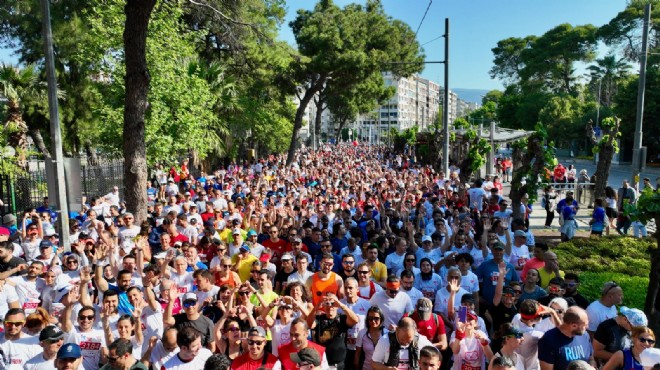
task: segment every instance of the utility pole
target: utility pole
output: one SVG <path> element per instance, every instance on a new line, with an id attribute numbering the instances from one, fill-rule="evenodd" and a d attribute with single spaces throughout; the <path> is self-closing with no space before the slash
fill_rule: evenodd
<path id="1" fill-rule="evenodd" d="M 642 128 L 644 108 L 645 86 L 648 43 L 649 26 L 650 22 L 651 4 L 647 4 L 645 8 L 642 39 L 642 53 L 640 61 L 639 83 L 638 88 L 636 120 L 633 149 L 632 170 L 632 181 L 635 188 L 638 186 L 640 173 L 645 165 L 646 156 L 646 152 L 642 146 Z"/>
<path id="2" fill-rule="evenodd" d="M 444 90 L 443 113 L 443 136 L 444 134 L 443 157 L 444 171 L 446 176 L 449 176 L 449 104 L 449 40 L 449 18 L 445 18 L 445 33 L 443 36 L 445 39 L 445 49 L 444 72 Z"/>
<path id="3" fill-rule="evenodd" d="M 48 89 L 49 113 L 51 135 L 53 142 L 53 161 L 55 165 L 57 204 L 59 211 L 58 217 L 60 229 L 59 231 L 60 237 L 59 242 L 65 249 L 65 251 L 70 251 L 69 230 L 69 217 L 63 159 L 62 142 L 59 117 L 57 95 L 57 84 L 54 63 L 52 33 L 51 28 L 50 17 L 49 0 L 41 0 L 43 36 L 44 40 L 45 61 Z"/>

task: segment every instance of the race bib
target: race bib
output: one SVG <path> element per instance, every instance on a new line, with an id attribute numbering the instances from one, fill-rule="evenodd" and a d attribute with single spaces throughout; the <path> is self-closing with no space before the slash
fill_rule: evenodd
<path id="1" fill-rule="evenodd" d="M 433 291 L 423 290 L 422 289 L 422 293 L 425 298 L 433 299 L 435 296 L 434 292 Z"/>
<path id="2" fill-rule="evenodd" d="M 177 291 L 180 293 L 186 293 L 188 291 L 187 287 L 177 287 Z"/>
<path id="3" fill-rule="evenodd" d="M 93 342 L 85 341 L 86 342 L 81 342 L 80 345 L 81 350 L 83 350 L 98 351 L 101 347 L 101 343 L 97 342 Z"/>
<path id="4" fill-rule="evenodd" d="M 492 272 L 490 278 L 492 285 L 495 286 L 497 285 L 497 283 L 499 276 L 499 272 Z"/>

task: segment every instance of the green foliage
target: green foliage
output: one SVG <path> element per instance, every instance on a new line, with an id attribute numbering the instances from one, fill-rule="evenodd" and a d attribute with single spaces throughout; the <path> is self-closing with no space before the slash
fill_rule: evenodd
<path id="1" fill-rule="evenodd" d="M 624 208 L 626 215 L 630 216 L 632 220 L 639 221 L 645 224 L 650 220 L 660 218 L 660 192 L 656 191 L 655 192 L 648 188 L 645 188 L 641 193 L 635 204 L 627 204 Z"/>
<path id="2" fill-rule="evenodd" d="M 586 298 L 591 301 L 599 299 L 603 285 L 607 282 L 614 281 L 623 288 L 624 294 L 622 305 L 633 308 L 644 309 L 645 298 L 649 283 L 648 277 L 630 276 L 623 273 L 609 272 L 595 272 L 586 271 L 579 273 L 580 285 L 579 291 Z"/>
<path id="3" fill-rule="evenodd" d="M 606 281 L 615 281 L 624 289 L 624 305 L 640 308 L 644 308 L 644 302 L 649 283 L 650 261 L 649 256 L 657 247 L 655 239 L 638 239 L 630 237 L 612 236 L 607 236 L 600 238 L 576 238 L 568 242 L 561 243 L 552 249 L 557 255 L 560 267 L 563 271 L 579 273 L 580 281 L 580 292 L 591 301 L 600 298 L 600 290 Z"/>

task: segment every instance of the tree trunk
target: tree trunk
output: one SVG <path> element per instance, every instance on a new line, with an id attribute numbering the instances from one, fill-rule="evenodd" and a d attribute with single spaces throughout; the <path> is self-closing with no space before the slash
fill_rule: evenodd
<path id="1" fill-rule="evenodd" d="M 545 156 L 542 139 L 536 135 L 532 135 L 528 140 L 526 151 L 524 151 L 515 147 L 512 154 L 513 170 L 513 179 L 511 183 L 511 188 L 509 196 L 511 200 L 512 212 L 512 219 L 524 219 L 524 215 L 520 212 L 521 204 L 521 200 L 524 194 L 529 194 L 531 189 L 536 189 L 530 183 L 530 179 L 537 181 L 538 176 L 543 176 L 545 171 Z M 521 184 L 524 178 L 526 181 L 525 185 Z"/>
<path id="2" fill-rule="evenodd" d="M 604 198 L 605 192 L 605 187 L 607 186 L 609 170 L 610 170 L 612 160 L 614 153 L 614 147 L 610 143 L 606 143 L 600 147 L 599 156 L 596 171 L 594 175 L 596 179 L 595 183 L 594 194 L 594 199 L 599 198 Z"/>
<path id="3" fill-rule="evenodd" d="M 92 166 L 98 166 L 100 162 L 97 154 L 95 149 L 91 147 L 91 143 L 87 143 L 83 146 L 87 154 L 88 160 L 88 164 Z"/>
<path id="4" fill-rule="evenodd" d="M 344 119 L 340 119 L 338 128 L 335 135 L 335 143 L 338 144 L 340 143 L 341 135 L 342 135 L 342 131 L 346 123 L 346 120 Z"/>
<path id="5" fill-rule="evenodd" d="M 289 166 L 293 161 L 298 141 L 298 136 L 307 106 L 316 93 L 321 90 L 326 79 L 326 76 L 321 76 L 317 79 L 312 81 L 311 86 L 306 91 L 297 109 L 290 144 L 287 155 L 286 165 Z"/>
<path id="6" fill-rule="evenodd" d="M 44 142 L 43 138 L 39 129 L 37 128 L 31 128 L 28 133 L 32 139 L 35 145 L 39 150 L 45 157 L 49 158 L 52 156 L 51 155 Z"/>
<path id="7" fill-rule="evenodd" d="M 321 140 L 320 139 L 322 120 L 322 115 L 324 108 L 323 106 L 324 102 L 324 98 L 320 98 L 317 100 L 315 100 L 316 108 L 316 113 L 314 127 L 314 140 L 312 144 L 314 149 L 319 149 Z"/>
<path id="8" fill-rule="evenodd" d="M 138 225 L 146 219 L 146 209 L 147 197 L 146 188 L 147 174 L 145 124 L 144 120 L 147 107 L 147 101 L 150 79 L 146 58 L 146 45 L 148 25 L 156 0 L 127 0 L 125 8 L 126 19 L 123 37 L 124 41 L 126 71 L 125 82 L 125 100 L 123 142 L 123 151 L 125 163 L 124 170 L 124 192 L 128 209 L 133 212 Z"/>

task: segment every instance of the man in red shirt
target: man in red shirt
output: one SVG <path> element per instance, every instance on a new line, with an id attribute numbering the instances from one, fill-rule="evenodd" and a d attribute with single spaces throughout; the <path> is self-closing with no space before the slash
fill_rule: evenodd
<path id="1" fill-rule="evenodd" d="M 272 252 L 272 254 L 270 262 L 274 264 L 279 268 L 281 264 L 280 259 L 282 255 L 286 250 L 287 242 L 283 239 L 279 238 L 279 231 L 276 225 L 272 225 L 268 231 L 270 238 L 265 240 L 261 243 L 265 248 L 269 248 Z"/>
<path id="2" fill-rule="evenodd" d="M 426 298 L 422 298 L 418 300 L 415 311 L 409 314 L 405 314 L 404 317 L 407 316 L 411 317 L 416 323 L 418 333 L 427 337 L 437 349 L 444 350 L 447 348 L 448 344 L 445 326 L 442 318 L 432 312 L 432 307 L 433 305 L 430 299 Z"/>
<path id="3" fill-rule="evenodd" d="M 290 334 L 291 342 L 285 345 L 278 347 L 278 352 L 282 367 L 283 370 L 297 370 L 296 363 L 291 358 L 291 354 L 298 353 L 305 348 L 312 348 L 318 351 L 322 364 L 321 368 L 326 369 L 328 368 L 328 364 L 324 347 L 308 340 L 307 338 L 309 330 L 308 326 L 304 318 L 299 317 L 293 320 L 290 327 Z"/>
<path id="4" fill-rule="evenodd" d="M 260 368 L 277 370 L 281 369 L 281 364 L 277 357 L 269 353 L 264 350 L 267 341 L 266 338 L 266 331 L 261 327 L 253 327 L 248 333 L 248 353 L 245 353 L 236 358 L 232 363 L 231 370 L 256 370 Z"/>

